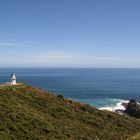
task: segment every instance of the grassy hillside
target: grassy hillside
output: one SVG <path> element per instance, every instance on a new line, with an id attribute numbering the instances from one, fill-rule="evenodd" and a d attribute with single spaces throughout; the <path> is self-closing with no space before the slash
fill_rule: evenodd
<path id="1" fill-rule="evenodd" d="M 138 134 L 140 131 L 140 120 L 136 120 L 136 119 L 123 116 L 113 113 L 105 111 L 100 111 L 88 105 L 78 103 L 65 99 L 61 96 L 57 96 L 48 93 L 39 89 L 34 88 L 26 85 L 19 85 L 17 86 L 4 86 L 0 87 L 0 140 L 26 140 L 24 139 L 33 140 L 122 140 L 131 139 L 135 137 L 138 140 Z"/>

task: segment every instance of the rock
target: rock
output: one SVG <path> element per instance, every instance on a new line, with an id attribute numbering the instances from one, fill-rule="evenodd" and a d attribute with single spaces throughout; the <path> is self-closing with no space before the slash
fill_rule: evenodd
<path id="1" fill-rule="evenodd" d="M 121 115 L 125 115 L 123 110 L 118 109 L 116 110 L 115 111 L 115 112 Z"/>
<path id="2" fill-rule="evenodd" d="M 140 105 L 136 102 L 137 101 L 133 99 L 131 100 L 130 100 L 127 106 L 125 111 L 123 112 L 130 116 L 138 118 L 140 118 Z"/>
<path id="3" fill-rule="evenodd" d="M 122 103 L 122 104 L 126 109 L 128 104 L 128 103 Z"/>
<path id="4" fill-rule="evenodd" d="M 140 109 L 138 110 L 134 113 L 133 117 L 140 118 Z"/>

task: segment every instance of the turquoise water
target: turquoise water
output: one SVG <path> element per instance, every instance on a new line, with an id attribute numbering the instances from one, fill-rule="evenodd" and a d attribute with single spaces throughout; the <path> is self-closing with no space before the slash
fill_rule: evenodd
<path id="1" fill-rule="evenodd" d="M 61 94 L 67 98 L 69 98 L 78 101 L 84 102 L 97 107 L 114 106 L 119 102 L 123 100 L 128 100 L 132 98 L 137 99 L 139 102 L 140 98 L 140 69 L 92 69 L 84 68 L 78 69 L 72 68 L 68 69 L 48 68 L 44 68 L 40 69 L 34 68 L 1 68 L 0 71 L 0 82 L 6 82 L 9 80 L 9 76 L 11 72 L 15 72 L 17 75 L 17 79 L 19 82 L 23 82 L 33 86 L 39 87 L 46 90 L 53 92 L 56 94 Z"/>

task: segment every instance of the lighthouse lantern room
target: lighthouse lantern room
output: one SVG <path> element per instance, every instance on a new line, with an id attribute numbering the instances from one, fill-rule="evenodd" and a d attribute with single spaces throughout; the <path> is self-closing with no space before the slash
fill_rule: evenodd
<path id="1" fill-rule="evenodd" d="M 16 85 L 17 84 L 16 81 L 16 77 L 15 73 L 12 73 L 11 76 L 11 80 L 10 84 L 12 85 Z"/>

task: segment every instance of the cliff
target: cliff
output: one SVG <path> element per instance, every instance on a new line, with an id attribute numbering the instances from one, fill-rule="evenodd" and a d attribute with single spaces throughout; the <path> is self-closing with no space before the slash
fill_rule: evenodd
<path id="1" fill-rule="evenodd" d="M 137 119 L 119 115 L 118 114 L 106 111 L 100 111 L 95 108 L 88 105 L 82 104 L 65 99 L 61 96 L 56 96 L 45 91 L 25 85 L 18 85 L 16 86 L 1 86 L 0 89 L 0 139 L 5 140 L 23 140 L 27 139 L 34 140 L 121 140 L 132 139 L 132 137 L 138 137 L 140 130 L 140 120 Z"/>

